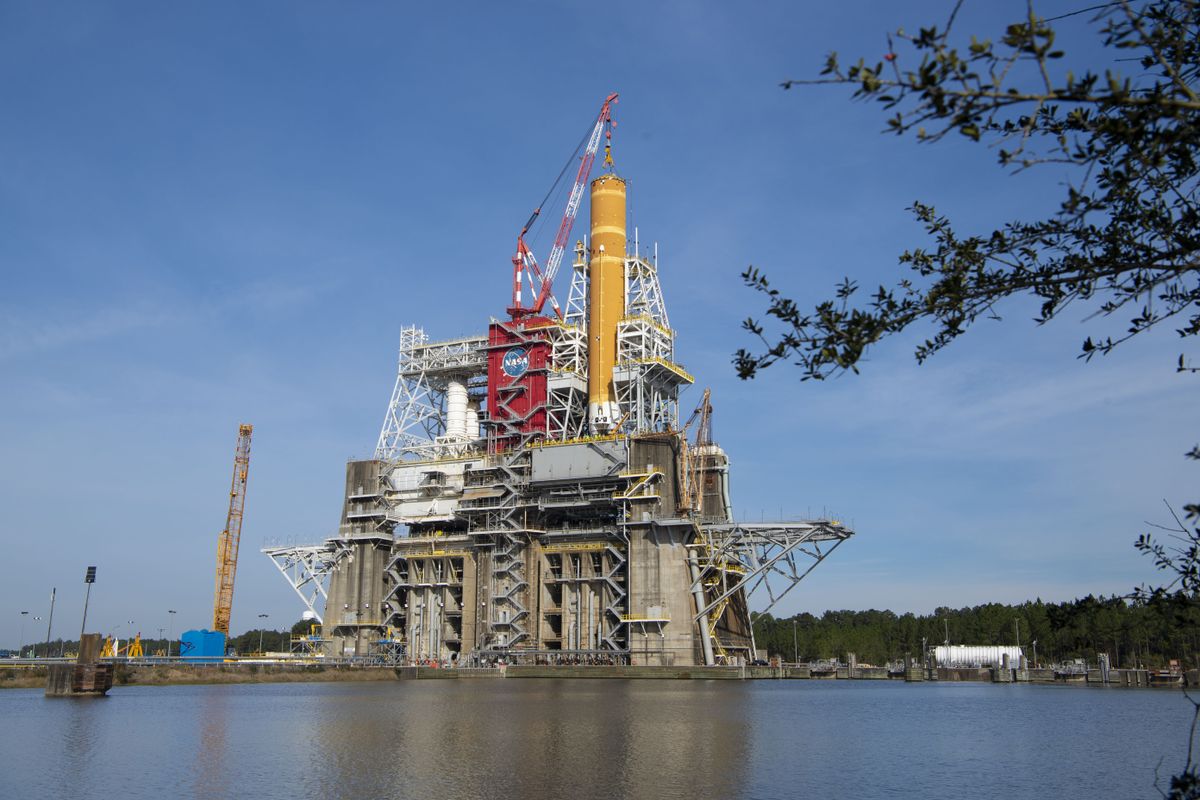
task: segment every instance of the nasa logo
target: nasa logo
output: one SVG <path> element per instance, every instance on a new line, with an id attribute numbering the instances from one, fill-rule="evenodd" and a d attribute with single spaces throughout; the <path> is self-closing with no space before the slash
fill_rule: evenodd
<path id="1" fill-rule="evenodd" d="M 512 349 L 505 353 L 502 362 L 502 367 L 505 374 L 513 378 L 519 378 L 527 371 L 529 364 L 529 356 L 524 348 L 517 347 Z"/>

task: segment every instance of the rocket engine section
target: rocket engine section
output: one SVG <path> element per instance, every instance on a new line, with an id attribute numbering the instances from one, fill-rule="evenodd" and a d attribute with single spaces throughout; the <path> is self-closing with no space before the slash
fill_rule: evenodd
<path id="1" fill-rule="evenodd" d="M 591 237 L 589 261 L 588 384 L 589 423 L 592 432 L 598 434 L 607 433 L 616 425 L 621 416 L 613 384 L 613 374 L 617 353 L 617 328 L 625 309 L 625 264 L 627 241 L 626 216 L 626 182 L 617 175 L 608 172 L 591 183 Z"/>
<path id="2" fill-rule="evenodd" d="M 488 347 L 488 430 L 492 449 L 497 452 L 520 446 L 534 434 L 544 434 L 547 429 L 547 384 L 550 356 L 550 346 L 544 326 L 550 324 L 546 318 L 532 318 L 518 322 L 494 322 L 489 326 Z"/>

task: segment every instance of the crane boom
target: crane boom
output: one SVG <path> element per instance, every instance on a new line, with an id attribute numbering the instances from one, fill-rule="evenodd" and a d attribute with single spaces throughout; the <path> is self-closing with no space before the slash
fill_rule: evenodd
<path id="1" fill-rule="evenodd" d="M 218 538 L 216 579 L 212 630 L 229 635 L 233 592 L 246 492 L 251 438 L 254 426 L 242 423 L 239 428 L 226 526 Z"/>
<path id="2" fill-rule="evenodd" d="M 584 148 L 584 153 L 544 271 L 540 268 L 534 255 L 523 238 L 542 211 L 540 207 L 535 210 L 518 237 L 517 252 L 513 257 L 514 273 L 513 302 L 509 310 L 514 318 L 540 314 L 549 299 L 557 316 L 561 316 L 559 305 L 551 294 L 553 281 L 561 264 L 599 146 L 602 134 L 611 140 L 612 106 L 617 102 L 618 94 L 612 93 L 605 100 Z M 534 276 L 540 285 L 530 308 L 523 307 L 521 293 L 521 278 L 528 274 L 532 290 Z M 611 165 L 611 156 L 606 154 L 606 163 Z"/>
<path id="3" fill-rule="evenodd" d="M 682 490 L 680 495 L 679 506 L 681 511 L 702 512 L 703 494 L 700 485 L 700 477 L 703 449 L 712 444 L 712 419 L 711 388 L 706 388 L 699 404 L 680 431 L 683 440 L 680 456 Z M 698 422 L 694 444 L 689 445 L 687 441 L 688 428 Z"/>

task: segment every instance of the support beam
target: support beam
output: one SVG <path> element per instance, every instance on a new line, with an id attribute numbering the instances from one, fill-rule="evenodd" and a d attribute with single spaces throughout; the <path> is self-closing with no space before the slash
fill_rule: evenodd
<path id="1" fill-rule="evenodd" d="M 704 592 L 706 582 L 720 580 L 720 592 L 705 594 L 705 604 L 697 609 L 696 621 L 704 621 L 712 611 L 738 592 L 744 590 L 748 599 L 761 586 L 766 588 L 769 602 L 763 612 L 768 611 L 844 541 L 853 535 L 853 531 L 835 521 L 819 520 L 793 523 L 725 524 L 701 526 L 702 540 L 692 546 L 697 552 L 698 574 L 693 573 L 693 592 Z M 775 588 L 781 580 L 785 585 L 780 589 Z"/>
<path id="2" fill-rule="evenodd" d="M 327 598 L 327 586 L 328 578 L 334 567 L 347 551 L 336 546 L 332 540 L 320 545 L 290 546 L 263 548 L 261 552 L 267 555 L 318 622 L 324 623 L 323 617 L 316 607 L 318 596 L 323 603 Z"/>

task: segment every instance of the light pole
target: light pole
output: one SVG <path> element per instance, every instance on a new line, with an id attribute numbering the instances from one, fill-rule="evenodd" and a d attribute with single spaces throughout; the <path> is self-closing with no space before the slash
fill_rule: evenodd
<path id="1" fill-rule="evenodd" d="M 793 629 L 794 651 L 794 659 L 793 663 L 798 665 L 798 649 L 797 626 L 797 622 L 793 617 Z"/>
<path id="2" fill-rule="evenodd" d="M 87 585 L 87 590 L 85 596 L 85 602 L 81 627 L 80 642 L 80 651 L 82 654 L 82 640 L 86 626 L 86 621 L 91 585 L 95 582 L 96 574 L 96 566 L 89 566 L 86 571 L 85 578 L 85 582 Z"/>
<path id="3" fill-rule="evenodd" d="M 1036 639 L 1032 641 L 1033 653 L 1034 668 L 1037 668 L 1038 664 L 1037 653 L 1036 645 L 1037 647 L 1037 641 Z"/>
<path id="4" fill-rule="evenodd" d="M 31 643 L 31 658 L 36 658 L 36 641 Z M 35 622 L 40 622 L 43 618 L 40 616 L 33 616 L 32 619 Z"/>
<path id="5" fill-rule="evenodd" d="M 169 635 L 167 651 L 167 657 L 171 658 L 171 647 L 173 639 L 173 633 L 174 625 L 173 621 L 176 610 L 168 609 L 169 618 L 168 635 Z"/>
<path id="6" fill-rule="evenodd" d="M 50 607 L 46 638 L 46 649 L 44 655 L 45 659 L 51 657 L 51 647 L 50 643 L 51 639 L 52 624 L 56 597 L 56 587 L 52 587 Z"/>
<path id="7" fill-rule="evenodd" d="M 23 654 L 24 625 L 26 616 L 31 612 L 28 611 L 19 611 L 19 616 L 20 614 L 21 628 L 18 654 L 19 659 Z"/>
<path id="8" fill-rule="evenodd" d="M 261 655 L 263 652 L 263 629 L 262 625 L 266 623 L 260 623 L 260 638 L 258 651 Z M 267 614 L 258 614 L 258 619 L 266 619 L 270 616 Z"/>

